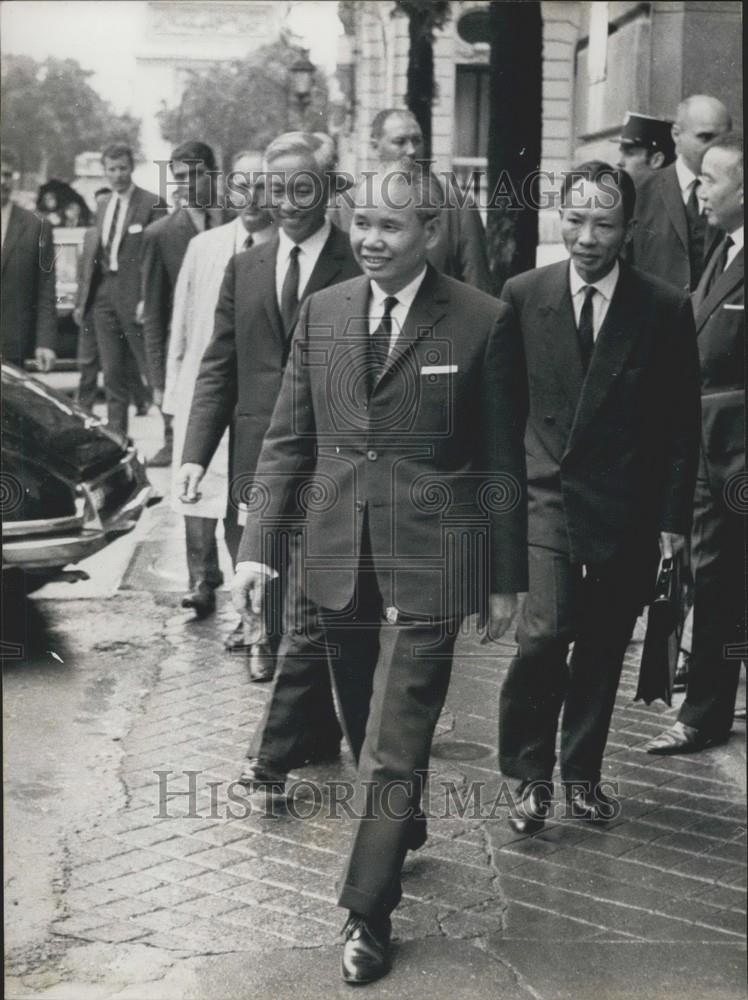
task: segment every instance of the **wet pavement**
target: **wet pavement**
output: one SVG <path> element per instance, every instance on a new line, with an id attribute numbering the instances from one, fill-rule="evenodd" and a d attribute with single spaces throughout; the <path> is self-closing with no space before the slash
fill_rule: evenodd
<path id="1" fill-rule="evenodd" d="M 292 799 L 286 809 L 247 797 L 235 781 L 270 688 L 250 681 L 243 656 L 224 653 L 221 639 L 236 620 L 224 590 L 216 617 L 197 623 L 179 608 L 184 568 L 180 524 L 166 502 L 148 511 L 135 533 L 87 562 L 90 580 L 49 585 L 18 615 L 25 656 L 5 664 L 6 856 L 6 995 L 15 997 L 126 998 L 319 998 L 351 995 L 338 975 L 342 913 L 335 905 L 335 881 L 345 856 L 349 824 L 330 807 L 343 782 L 354 779 L 351 759 L 296 771 Z M 460 639 L 450 692 L 438 729 L 428 790 L 429 841 L 406 861 L 403 902 L 396 912 L 393 972 L 365 990 L 368 997 L 454 998 L 735 998 L 745 993 L 745 724 L 737 721 L 729 744 L 690 757 L 658 758 L 645 754 L 641 746 L 669 722 L 675 710 L 633 703 L 640 642 L 630 646 L 605 761 L 605 779 L 616 783 L 622 811 L 604 827 L 585 826 L 558 811 L 541 835 L 521 838 L 507 828 L 507 789 L 496 769 L 498 691 L 513 648 L 505 644 L 490 655 L 469 632 Z M 158 422 L 153 415 L 132 427 L 147 454 L 158 448 Z M 167 472 L 153 469 L 152 482 L 166 490 Z"/>

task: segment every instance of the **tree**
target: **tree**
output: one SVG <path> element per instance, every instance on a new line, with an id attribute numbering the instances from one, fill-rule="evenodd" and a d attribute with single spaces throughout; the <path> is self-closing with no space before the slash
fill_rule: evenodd
<path id="1" fill-rule="evenodd" d="M 396 0 L 393 15 L 404 13 L 409 19 L 409 48 L 407 74 L 406 104 L 415 116 L 422 130 L 426 157 L 431 157 L 432 123 L 432 104 L 438 92 L 434 75 L 434 57 L 433 53 L 434 31 L 442 28 L 450 16 L 448 0 Z"/>
<path id="2" fill-rule="evenodd" d="M 535 0 L 508 3 L 492 1 L 490 5 L 491 56 L 490 65 L 490 90 L 491 96 L 488 147 L 488 190 L 494 196 L 488 211 L 488 245 L 495 290 L 498 294 L 504 282 L 509 276 L 534 267 L 538 238 L 538 189 L 537 172 L 540 166 L 542 117 L 542 21 L 540 3 Z"/>
<path id="3" fill-rule="evenodd" d="M 213 147 L 219 160 L 227 168 L 234 153 L 245 149 L 262 150 L 279 133 L 304 126 L 313 131 L 326 130 L 327 92 L 324 78 L 317 72 L 313 81 L 310 103 L 302 121 L 289 81 L 289 68 L 304 54 L 304 50 L 282 41 L 257 49 L 244 60 L 215 64 L 205 70 L 191 72 L 178 107 L 160 112 L 159 119 L 163 137 L 174 145 L 186 140 L 199 138 Z"/>
<path id="4" fill-rule="evenodd" d="M 22 172 L 36 172 L 45 178 L 53 176 L 68 180 L 73 179 L 75 158 L 80 152 L 103 149 L 109 142 L 116 140 L 127 142 L 138 156 L 140 122 L 129 114 L 117 115 L 109 104 L 87 82 L 93 72 L 85 70 L 74 60 L 49 58 L 40 63 L 30 57 L 8 55 L 3 58 L 2 73 L 3 101 L 1 131 L 3 144 L 12 148 L 18 155 Z"/>

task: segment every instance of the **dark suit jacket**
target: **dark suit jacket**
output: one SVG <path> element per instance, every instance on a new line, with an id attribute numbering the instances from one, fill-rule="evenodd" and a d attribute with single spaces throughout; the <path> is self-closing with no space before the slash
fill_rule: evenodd
<path id="1" fill-rule="evenodd" d="M 120 316 L 127 323 L 134 323 L 136 308 L 141 296 L 141 262 L 145 228 L 165 214 L 166 204 L 155 194 L 135 186 L 128 205 L 117 255 L 116 307 Z M 90 308 L 96 288 L 101 278 L 102 242 L 103 226 L 111 195 L 99 209 L 95 228 L 96 238 L 85 236 L 81 263 L 81 281 L 78 288 L 77 305 L 83 314 Z"/>
<path id="2" fill-rule="evenodd" d="M 337 610 L 352 599 L 366 520 L 379 588 L 386 606 L 417 617 L 458 617 L 473 612 L 488 592 L 519 592 L 527 587 L 525 478 L 522 436 L 525 414 L 526 386 L 518 333 L 512 311 L 505 304 L 429 268 L 394 347 L 368 401 L 361 391 L 369 355 L 368 317 L 370 282 L 363 276 L 310 296 L 302 308 L 279 397 L 255 473 L 257 486 L 237 559 L 273 562 L 264 538 L 300 500 L 307 516 L 303 587 L 313 601 Z"/>
<path id="3" fill-rule="evenodd" d="M 54 251 L 50 225 L 30 212 L 13 203 L 2 253 L 0 295 L 0 345 L 4 359 L 21 366 L 25 358 L 32 356 L 36 347 L 56 348 L 57 330 Z"/>
<path id="4" fill-rule="evenodd" d="M 152 388 L 163 389 L 165 385 L 168 342 L 174 292 L 178 275 L 189 242 L 198 232 L 188 210 L 182 207 L 153 224 L 145 231 L 142 264 L 143 333 L 149 372 L 149 378 Z M 231 216 L 224 212 L 217 224 L 230 220 Z"/>
<path id="5" fill-rule="evenodd" d="M 714 492 L 721 493 L 728 478 L 744 471 L 745 463 L 745 387 L 746 357 L 744 307 L 744 257 L 742 248 L 726 270 L 719 276 L 708 294 L 704 294 L 718 257 L 717 245 L 706 265 L 705 272 L 693 296 L 698 348 L 701 362 L 702 424 L 702 464 Z"/>
<path id="6" fill-rule="evenodd" d="M 687 292 L 691 289 L 691 271 L 689 257 L 687 217 L 674 163 L 645 177 L 637 189 L 635 214 L 636 222 L 633 239 L 628 250 L 628 262 L 647 274 L 656 277 Z M 708 226 L 705 241 L 708 246 L 715 232 Z"/>
<path id="7" fill-rule="evenodd" d="M 561 262 L 516 276 L 506 283 L 501 297 L 514 307 L 521 327 L 530 386 L 530 411 L 525 437 L 528 473 L 530 543 L 567 553 L 574 563 L 600 564 L 641 551 L 648 559 L 660 530 L 684 534 L 689 533 L 698 451 L 699 414 L 698 363 L 692 313 L 688 296 L 622 263 L 619 280 L 598 338 L 588 372 L 584 377 L 569 285 L 569 262 Z"/>
<path id="8" fill-rule="evenodd" d="M 275 283 L 275 266 L 279 240 L 276 235 L 271 241 L 234 256 L 229 262 L 217 304 L 213 337 L 205 352 L 194 391 L 182 460 L 208 466 L 226 428 L 234 420 L 231 450 L 231 475 L 247 476 L 254 472 L 261 447 L 279 392 L 290 341 L 284 332 L 278 307 Z M 302 301 L 313 292 L 348 279 L 360 273 L 346 236 L 333 227 L 304 291 Z"/>

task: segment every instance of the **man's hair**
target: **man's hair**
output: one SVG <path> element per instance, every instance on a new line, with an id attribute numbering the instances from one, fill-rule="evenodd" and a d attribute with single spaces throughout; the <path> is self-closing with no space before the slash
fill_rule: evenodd
<path id="1" fill-rule="evenodd" d="M 320 175 L 325 175 L 334 171 L 336 164 L 336 154 L 334 142 L 326 133 L 318 132 L 314 133 L 299 131 L 293 131 L 284 133 L 272 140 L 266 149 L 263 157 L 265 165 L 285 155 L 304 155 L 313 160 Z"/>
<path id="2" fill-rule="evenodd" d="M 727 130 L 732 130 L 732 118 L 723 103 L 717 98 L 710 95 L 699 94 L 695 94 L 687 97 L 678 104 L 676 111 L 676 123 L 681 129 L 684 125 L 694 104 L 702 103 L 709 104 L 714 112 L 718 112 L 723 114 L 726 122 Z"/>
<path id="3" fill-rule="evenodd" d="M 418 125 L 417 117 L 409 109 L 403 108 L 388 108 L 378 112 L 371 123 L 370 134 L 371 139 L 377 141 L 382 137 L 387 120 L 394 115 L 400 116 L 411 120 Z"/>
<path id="4" fill-rule="evenodd" d="M 583 162 L 566 173 L 562 184 L 560 204 L 563 208 L 568 199 L 573 188 L 582 178 L 607 190 L 613 189 L 617 190 L 620 196 L 623 209 L 624 221 L 628 222 L 633 218 L 636 200 L 636 190 L 633 180 L 625 170 L 617 168 L 601 160 L 593 160 Z"/>
<path id="5" fill-rule="evenodd" d="M 105 159 L 112 159 L 127 158 L 132 169 L 134 166 L 134 159 L 131 147 L 126 144 L 116 142 L 108 145 L 102 153 L 101 160 L 103 164 Z"/>
<path id="6" fill-rule="evenodd" d="M 182 143 L 172 150 L 169 162 L 180 161 L 184 162 L 195 161 L 202 163 L 207 171 L 216 171 L 217 167 L 215 155 L 211 147 L 205 143 L 195 140 L 189 140 Z"/>
<path id="7" fill-rule="evenodd" d="M 738 154 L 741 162 L 737 166 L 738 171 L 742 173 L 743 157 L 743 134 L 736 131 L 732 131 L 723 133 L 712 140 L 705 148 L 705 152 L 711 149 L 723 149 Z"/>
<path id="8" fill-rule="evenodd" d="M 382 163 L 375 176 L 389 175 L 400 178 L 411 189 L 414 208 L 422 222 L 439 217 L 447 202 L 444 188 L 440 181 L 427 165 L 414 164 L 408 159 Z M 364 173 L 356 186 L 360 188 L 368 184 L 368 175 Z"/>

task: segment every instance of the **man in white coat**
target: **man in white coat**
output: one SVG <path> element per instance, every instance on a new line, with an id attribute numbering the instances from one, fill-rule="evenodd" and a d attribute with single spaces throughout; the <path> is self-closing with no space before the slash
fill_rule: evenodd
<path id="1" fill-rule="evenodd" d="M 227 264 L 233 255 L 272 238 L 274 227 L 268 214 L 261 204 L 262 188 L 251 184 L 256 164 L 249 154 L 240 153 L 234 160 L 231 187 L 233 200 L 241 209 L 237 218 L 222 226 L 202 232 L 189 243 L 176 285 L 167 366 L 163 411 L 174 416 L 174 463 L 172 473 L 172 503 L 175 510 L 184 516 L 189 584 L 189 591 L 182 600 L 182 606 L 192 608 L 199 618 L 205 617 L 215 609 L 215 590 L 222 582 L 216 538 L 217 520 L 223 518 L 226 544 L 233 562 L 241 531 L 228 505 L 228 430 L 201 483 L 201 491 L 196 501 L 183 499 L 178 472 L 195 385 L 203 354 L 213 332 L 215 309 Z"/>

